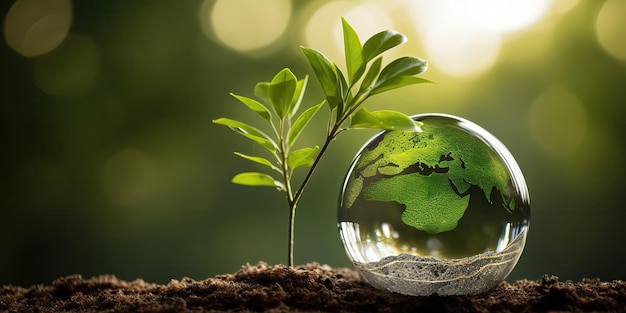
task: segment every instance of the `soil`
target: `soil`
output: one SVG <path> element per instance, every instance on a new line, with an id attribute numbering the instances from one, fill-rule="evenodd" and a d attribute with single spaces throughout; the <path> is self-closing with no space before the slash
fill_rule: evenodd
<path id="1" fill-rule="evenodd" d="M 15 286 L 0 286 L 0 311 L 15 312 L 244 312 L 506 312 L 580 312 L 585 311 L 626 312 L 626 282 L 620 281 L 605 282 L 595 279 L 585 279 L 576 283 L 570 281 L 562 282 L 555 276 L 545 276 L 539 281 L 520 280 L 513 284 L 503 283 L 487 293 L 471 296 L 445 296 L 412 297 L 375 289 L 362 280 L 358 273 L 350 269 L 337 269 L 314 263 L 292 268 L 280 265 L 270 266 L 264 263 L 247 265 L 234 274 L 222 275 L 200 281 L 187 278 L 172 281 L 165 285 L 147 283 L 142 280 L 127 282 L 108 275 L 85 279 L 78 275 L 60 278 L 47 285 L 37 285 L 27 288 Z"/>

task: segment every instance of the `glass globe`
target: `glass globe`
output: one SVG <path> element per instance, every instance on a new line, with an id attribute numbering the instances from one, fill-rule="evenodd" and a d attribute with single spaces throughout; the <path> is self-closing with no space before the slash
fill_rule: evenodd
<path id="1" fill-rule="evenodd" d="M 375 287 L 403 294 L 424 296 L 433 294 L 446 295 L 476 294 L 489 290 L 504 280 L 513 269 L 523 250 L 528 229 L 530 213 L 528 190 L 519 166 L 505 146 L 493 136 L 476 124 L 455 116 L 439 114 L 414 115 L 413 120 L 421 123 L 421 131 L 383 131 L 374 136 L 357 154 L 346 176 L 342 189 L 338 212 L 338 228 L 347 254 L 357 270 Z"/>

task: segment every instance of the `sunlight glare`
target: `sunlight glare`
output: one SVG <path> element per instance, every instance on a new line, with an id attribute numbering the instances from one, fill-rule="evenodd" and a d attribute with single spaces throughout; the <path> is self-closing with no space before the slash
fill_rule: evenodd
<path id="1" fill-rule="evenodd" d="M 511 1 L 493 0 L 475 0 L 473 1 L 460 1 L 456 4 L 460 6 L 460 10 L 465 12 L 465 16 L 470 24 L 474 25 L 478 28 L 486 31 L 501 34 L 515 31 L 523 29 L 537 22 L 548 10 L 550 6 L 550 1 L 540 0 Z"/>
<path id="2" fill-rule="evenodd" d="M 425 34 L 423 41 L 427 55 L 432 65 L 450 76 L 469 76 L 481 73 L 491 68 L 497 59 L 500 51 L 501 43 L 499 36 L 488 33 L 480 33 L 470 28 L 460 27 L 457 23 L 444 24 L 450 20 L 439 20 L 434 22 L 429 32 Z"/>
<path id="3" fill-rule="evenodd" d="M 526 28 L 535 23 L 546 14 L 551 5 L 551 1 L 539 0 L 519 0 L 513 1 L 483 0 L 470 2 L 459 0 L 423 1 L 410 2 L 410 10 L 415 27 L 422 38 L 428 58 L 432 60 L 432 68 L 437 69 L 451 76 L 466 76 L 477 75 L 491 68 L 498 58 L 503 38 L 506 34 Z"/>

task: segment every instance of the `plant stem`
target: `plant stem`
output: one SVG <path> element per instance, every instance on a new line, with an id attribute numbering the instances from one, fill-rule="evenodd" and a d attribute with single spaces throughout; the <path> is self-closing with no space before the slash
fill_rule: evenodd
<path id="1" fill-rule="evenodd" d="M 290 209 L 289 222 L 289 233 L 288 242 L 289 246 L 288 253 L 288 265 L 293 268 L 293 255 L 295 215 L 295 210 L 298 202 L 304 190 L 311 178 L 313 173 L 318 165 L 322 157 L 328 148 L 330 144 L 335 138 L 339 131 L 341 123 L 336 123 L 335 125 L 327 137 L 325 142 L 316 157 L 308 172 L 302 182 L 300 186 L 293 196 L 288 198 L 289 205 Z"/>
<path id="2" fill-rule="evenodd" d="M 296 203 L 291 200 L 288 202 L 290 203 L 289 222 L 288 246 L 288 265 L 289 267 L 293 267 L 293 253 L 294 239 L 294 235 L 295 217 Z"/>
<path id="3" fill-rule="evenodd" d="M 281 160 L 281 171 L 282 173 L 286 197 L 289 208 L 289 223 L 288 246 L 288 266 L 293 267 L 293 257 L 294 235 L 295 212 L 297 201 L 294 201 L 290 180 L 291 178 L 291 174 L 288 163 L 289 148 L 285 140 L 284 121 L 283 119 L 280 124 L 280 129 L 278 132 L 280 141 L 279 146 L 279 153 Z"/>
<path id="4" fill-rule="evenodd" d="M 336 136 L 337 135 L 336 130 L 337 132 L 338 127 L 336 126 L 332 133 L 327 137 L 325 142 L 314 161 L 310 168 L 301 185 L 294 195 L 293 199 L 294 205 L 298 202 L 302 194 L 304 189 L 310 180 L 312 175 L 329 145 Z"/>
<path id="5" fill-rule="evenodd" d="M 288 247 L 288 266 L 293 267 L 294 225 L 295 227 L 295 212 L 297 204 L 301 196 L 304 189 L 310 180 L 312 175 L 320 160 L 330 143 L 335 137 L 329 135 L 326 140 L 320 151 L 315 159 L 301 185 L 292 198 L 290 192 L 287 192 L 288 196 L 288 201 L 290 210 L 289 217 L 289 224 Z"/>
<path id="6" fill-rule="evenodd" d="M 291 187 L 288 180 L 288 176 L 284 175 L 288 203 L 290 212 L 289 217 L 288 251 L 288 266 L 293 268 L 294 225 L 295 227 L 295 212 L 297 204 L 304 190 L 311 178 L 322 157 L 325 153 L 331 143 L 341 131 L 341 126 L 346 120 L 360 105 L 367 97 L 363 97 L 351 105 L 349 110 L 336 120 L 334 125 L 328 133 L 326 140 L 323 145 L 297 191 L 292 196 Z M 286 164 L 286 155 L 284 159 Z"/>

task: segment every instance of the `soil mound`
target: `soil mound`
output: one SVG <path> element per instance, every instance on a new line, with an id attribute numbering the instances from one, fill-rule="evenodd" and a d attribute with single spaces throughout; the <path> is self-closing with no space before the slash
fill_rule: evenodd
<path id="1" fill-rule="evenodd" d="M 556 276 L 545 276 L 539 281 L 521 280 L 513 284 L 503 283 L 487 293 L 471 296 L 445 296 L 412 297 L 375 289 L 363 281 L 356 271 L 343 268 L 338 269 L 313 263 L 291 268 L 281 265 L 271 266 L 264 263 L 247 265 L 234 274 L 221 275 L 201 281 L 186 278 L 172 281 L 165 285 L 147 283 L 142 280 L 127 282 L 108 275 L 85 279 L 78 275 L 59 278 L 48 285 L 37 285 L 29 287 L 0 286 L 0 311 L 17 312 L 254 312 L 544 312 L 565 311 L 569 312 L 594 311 L 626 312 L 626 283 L 622 281 L 605 282 L 598 280 L 584 279 L 580 282 L 560 282 Z"/>

